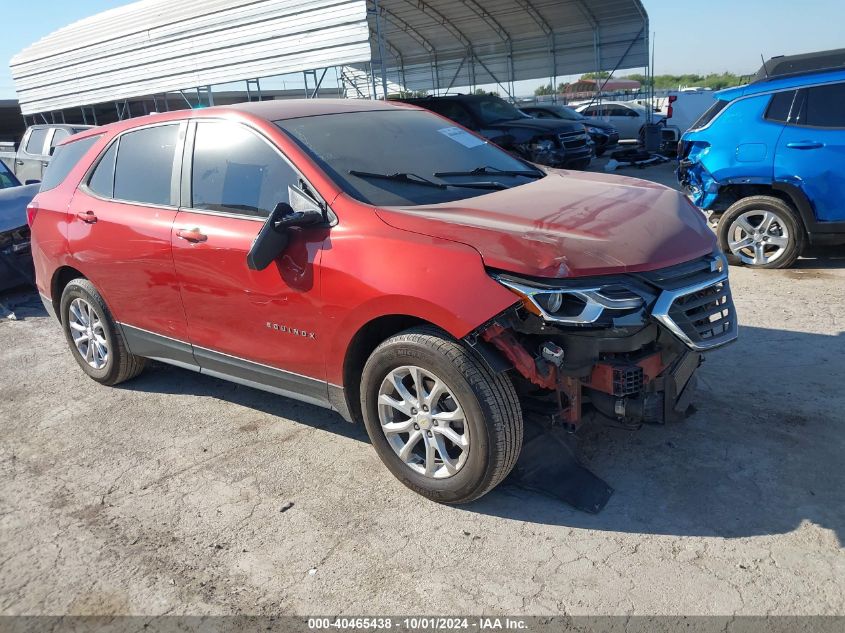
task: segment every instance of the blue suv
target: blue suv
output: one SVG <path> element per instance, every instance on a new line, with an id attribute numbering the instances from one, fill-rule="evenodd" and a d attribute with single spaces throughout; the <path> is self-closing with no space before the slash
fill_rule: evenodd
<path id="1" fill-rule="evenodd" d="M 845 49 L 812 54 L 773 58 L 765 63 L 751 84 L 718 92 L 715 101 L 679 142 L 679 179 L 693 202 L 708 214 L 717 231 L 720 246 L 732 263 L 761 268 L 784 268 L 793 264 L 807 244 L 845 244 Z"/>

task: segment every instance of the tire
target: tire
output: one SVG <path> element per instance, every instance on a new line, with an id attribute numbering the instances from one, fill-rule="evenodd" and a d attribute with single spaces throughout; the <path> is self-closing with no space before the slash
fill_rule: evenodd
<path id="1" fill-rule="evenodd" d="M 724 212 L 719 220 L 716 230 L 720 247 L 732 265 L 747 265 L 752 268 L 769 269 L 787 268 L 793 265 L 803 250 L 806 240 L 804 227 L 799 215 L 791 205 L 780 199 L 772 196 L 759 195 L 744 198 L 735 203 Z"/>
<path id="2" fill-rule="evenodd" d="M 361 400 L 366 429 L 377 454 L 390 471 L 406 486 L 425 497 L 438 502 L 450 504 L 468 503 L 484 495 L 500 483 L 512 470 L 520 453 L 523 437 L 522 411 L 512 382 L 506 375 L 493 373 L 469 350 L 438 329 L 431 327 L 420 327 L 407 330 L 386 340 L 377 347 L 366 362 L 362 375 Z M 418 400 L 413 371 L 416 367 L 425 394 L 432 395 L 436 390 L 436 381 L 440 381 L 447 393 L 429 400 L 428 413 L 407 406 L 409 402 L 425 409 Z M 381 395 L 398 402 L 400 393 L 388 379 L 392 375 L 408 382 L 406 396 L 398 405 L 417 412 L 418 418 L 387 404 Z M 408 426 L 407 432 L 387 434 L 382 425 L 383 415 L 388 424 Z M 414 434 L 418 436 L 408 459 L 399 456 L 399 446 L 409 444 Z M 456 436 L 466 442 L 466 451 L 453 441 Z M 452 470 L 435 444 L 446 450 Z M 429 472 L 427 458 L 430 449 L 434 466 Z M 437 420 L 440 416 L 456 418 L 450 421 Z M 420 422 L 415 429 L 411 426 L 414 421 Z"/>
<path id="3" fill-rule="evenodd" d="M 135 377 L 145 368 L 145 359 L 134 355 L 129 352 L 123 337 L 102 297 L 90 281 L 81 278 L 70 281 L 63 291 L 60 304 L 60 315 L 65 336 L 75 360 L 87 375 L 101 384 L 112 386 Z M 89 336 L 91 331 L 102 344 L 81 343 L 84 349 L 90 350 L 90 355 L 84 354 L 74 338 L 75 335 Z M 87 306 L 88 321 L 94 325 L 89 331 L 80 331 L 80 327 L 85 327 L 86 307 Z M 99 358 L 102 366 L 95 366 Z"/>

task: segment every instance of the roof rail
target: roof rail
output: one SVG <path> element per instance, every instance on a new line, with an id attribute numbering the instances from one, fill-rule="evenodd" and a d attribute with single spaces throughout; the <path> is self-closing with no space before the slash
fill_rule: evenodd
<path id="1" fill-rule="evenodd" d="M 790 76 L 797 76 L 826 71 L 845 70 L 845 48 L 797 55 L 773 57 L 763 64 L 751 83 L 755 83 Z"/>

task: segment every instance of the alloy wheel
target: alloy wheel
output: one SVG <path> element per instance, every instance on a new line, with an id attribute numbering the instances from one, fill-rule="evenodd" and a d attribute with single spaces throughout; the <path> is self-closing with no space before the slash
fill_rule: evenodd
<path id="1" fill-rule="evenodd" d="M 750 265 L 763 265 L 771 263 L 783 256 L 789 245 L 790 237 L 786 224 L 776 213 L 768 210 L 753 210 L 743 213 L 734 220 L 729 228 L 727 237 L 728 245 L 732 253 L 744 263 Z"/>
<path id="2" fill-rule="evenodd" d="M 92 367 L 99 370 L 105 367 L 109 358 L 109 348 L 101 318 L 90 304 L 82 298 L 76 298 L 70 303 L 68 311 L 70 332 L 79 355 Z"/>
<path id="3" fill-rule="evenodd" d="M 378 397 L 378 413 L 381 427 L 389 444 L 399 458 L 410 468 L 416 472 L 435 479 L 443 479 L 455 475 L 466 463 L 470 447 L 469 427 L 465 419 L 463 409 L 451 390 L 442 379 L 427 370 L 414 366 L 402 366 L 390 371 L 381 384 Z"/>

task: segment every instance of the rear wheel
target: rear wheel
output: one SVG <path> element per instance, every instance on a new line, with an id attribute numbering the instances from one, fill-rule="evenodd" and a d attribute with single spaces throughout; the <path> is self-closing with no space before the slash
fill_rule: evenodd
<path id="1" fill-rule="evenodd" d="M 798 215 L 791 206 L 782 200 L 771 196 L 751 196 L 734 203 L 720 218 L 717 231 L 720 246 L 731 263 L 757 268 L 770 269 L 791 267 L 800 255 L 804 245 L 804 228 Z"/>
<path id="2" fill-rule="evenodd" d="M 114 385 L 137 376 L 144 369 L 145 359 L 131 354 L 128 350 L 122 336 L 103 299 L 91 282 L 86 279 L 76 279 L 67 284 L 62 294 L 60 306 L 61 320 L 66 338 L 76 361 L 86 374 L 101 384 Z"/>
<path id="3" fill-rule="evenodd" d="M 494 374 L 466 348 L 435 328 L 422 327 L 408 330 L 383 342 L 368 359 L 362 375 L 362 407 L 367 432 L 378 455 L 392 473 L 405 485 L 427 498 L 444 503 L 466 503 L 482 496 L 501 482 L 513 468 L 521 448 L 523 431 L 521 410 L 513 385 L 507 376 Z"/>

